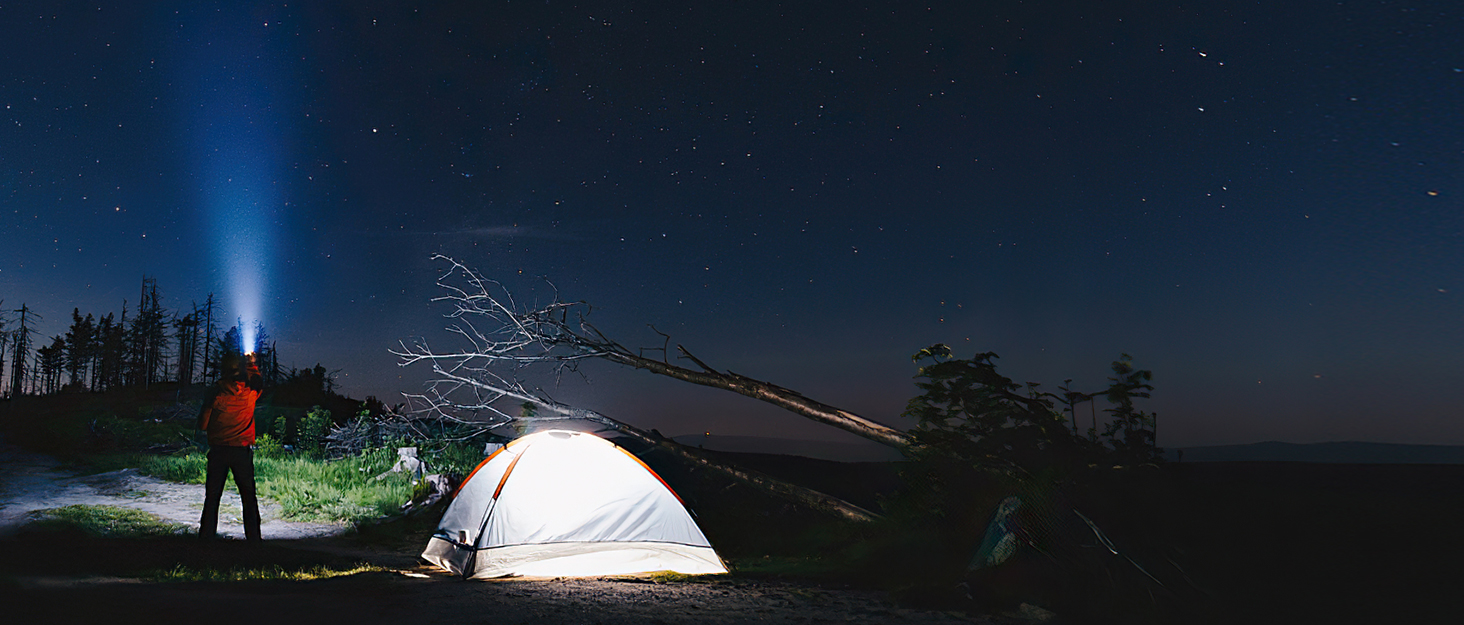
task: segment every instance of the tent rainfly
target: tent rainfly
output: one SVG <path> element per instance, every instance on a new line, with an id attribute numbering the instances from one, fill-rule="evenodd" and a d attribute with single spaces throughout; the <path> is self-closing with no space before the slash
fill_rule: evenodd
<path id="1" fill-rule="evenodd" d="M 674 492 L 638 458 L 610 442 L 587 433 L 553 430 L 521 437 L 489 456 L 465 479 L 421 557 L 463 577 L 483 579 L 512 576 L 568 576 L 613 575 L 660 571 L 694 574 L 727 573 L 727 569 Z"/>

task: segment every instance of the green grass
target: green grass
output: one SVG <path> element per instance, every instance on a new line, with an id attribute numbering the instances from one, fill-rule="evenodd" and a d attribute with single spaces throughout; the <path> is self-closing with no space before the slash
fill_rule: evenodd
<path id="1" fill-rule="evenodd" d="M 657 571 L 637 576 L 637 577 L 659 583 L 714 583 L 726 578 L 716 574 L 701 574 L 695 575 L 682 573 L 671 571 Z"/>
<path id="2" fill-rule="evenodd" d="M 334 578 L 372 572 L 387 572 L 391 570 L 380 566 L 363 563 L 345 567 L 335 567 L 322 565 L 293 569 L 277 565 L 268 565 L 256 567 L 234 567 L 227 569 L 198 568 L 179 565 L 169 570 L 152 572 L 143 576 L 147 580 L 161 582 L 197 582 L 202 581 L 217 582 L 260 581 L 308 581 Z"/>
<path id="3" fill-rule="evenodd" d="M 40 530 L 78 530 L 89 536 L 136 538 L 169 536 L 190 532 L 189 526 L 162 520 L 154 515 L 140 510 L 110 506 L 84 505 L 73 505 L 32 512 L 33 525 Z"/>
<path id="4" fill-rule="evenodd" d="M 176 416 L 196 410 L 196 398 L 171 390 L 147 403 L 127 393 L 61 395 L 42 398 L 24 398 L 0 406 L 0 429 L 8 442 L 61 457 L 83 472 L 103 472 L 131 468 L 170 482 L 203 484 L 206 474 L 206 455 L 191 419 Z M 255 458 L 257 485 L 262 496 L 281 504 L 283 516 L 288 520 L 360 523 L 396 514 L 412 498 L 413 484 L 409 476 L 396 473 L 374 480 L 397 462 L 395 441 L 352 458 L 329 460 L 314 452 L 290 452 L 266 434 L 271 422 L 289 418 L 298 408 L 260 406 L 257 415 L 262 430 Z M 463 476 L 482 460 L 481 444 L 450 444 L 439 448 L 421 447 L 419 454 L 435 472 L 453 472 Z M 173 402 L 178 398 L 188 399 L 187 410 Z M 202 394 L 202 387 L 186 390 L 193 395 Z"/>
<path id="5" fill-rule="evenodd" d="M 412 483 L 408 475 L 397 473 L 389 474 L 379 481 L 374 478 L 387 471 L 395 461 L 395 454 L 382 450 L 373 450 L 361 456 L 336 460 L 325 460 L 302 454 L 258 454 L 255 458 L 256 482 L 259 494 L 280 504 L 283 518 L 300 521 L 334 521 L 357 522 L 395 513 L 411 497 Z M 130 460 L 142 472 L 166 480 L 187 483 L 202 483 L 206 476 L 206 455 L 197 451 L 177 456 L 135 456 Z"/>
<path id="6" fill-rule="evenodd" d="M 411 498 L 413 484 L 410 475 L 391 472 L 378 481 L 377 476 L 388 470 L 395 461 L 394 453 L 388 458 L 378 449 L 361 456 L 333 461 L 324 461 L 298 455 L 256 459 L 256 474 L 260 495 L 279 502 L 286 518 L 300 520 L 323 520 L 360 521 L 386 516 L 396 512 Z"/>
<path id="7" fill-rule="evenodd" d="M 285 452 L 275 447 L 255 453 L 256 483 L 260 495 L 281 504 L 283 517 L 290 520 L 358 523 L 395 514 L 412 498 L 414 484 L 410 476 L 402 473 L 386 473 L 397 461 L 395 449 L 386 447 L 369 450 L 359 456 L 330 460 L 309 454 Z M 202 484 L 206 476 L 206 454 L 196 450 L 176 455 L 127 454 L 110 456 L 99 461 L 109 467 L 135 467 L 146 474 L 173 482 Z M 466 446 L 454 446 L 440 451 L 423 454 L 434 471 L 456 471 L 461 475 L 481 461 L 481 453 Z"/>
<path id="8" fill-rule="evenodd" d="M 485 458 L 481 444 L 465 443 L 448 445 L 440 449 L 429 449 L 420 451 L 419 455 L 431 466 L 433 471 L 439 473 L 451 472 L 457 474 L 460 478 L 464 477 L 480 464 Z"/>
<path id="9" fill-rule="evenodd" d="M 139 454 L 132 454 L 111 459 L 108 463 L 122 467 L 135 467 L 144 473 L 163 480 L 181 483 L 203 484 L 206 476 L 206 456 L 202 453 L 195 451 L 184 455 L 166 456 Z"/>

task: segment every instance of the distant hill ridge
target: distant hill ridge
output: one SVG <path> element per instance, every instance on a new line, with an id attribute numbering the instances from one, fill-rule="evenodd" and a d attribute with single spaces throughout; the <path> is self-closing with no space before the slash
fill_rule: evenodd
<path id="1" fill-rule="evenodd" d="M 1239 462 L 1243 461 L 1328 463 L 1339 464 L 1464 464 L 1464 445 L 1427 445 L 1360 442 L 1335 442 L 1302 444 L 1271 441 L 1248 444 L 1175 448 L 1165 448 L 1165 456 L 1170 461 L 1181 461 L 1178 451 L 1183 450 L 1182 462 Z M 673 437 L 676 441 L 686 445 L 718 451 L 787 455 L 845 462 L 876 462 L 901 460 L 899 451 L 876 443 L 860 441 L 829 441 L 750 436 L 689 434 Z"/>
<path id="2" fill-rule="evenodd" d="M 1360 442 L 1337 442 L 1298 444 L 1272 441 L 1249 444 L 1176 448 L 1166 448 L 1165 455 L 1169 461 L 1180 460 L 1179 451 L 1183 451 L 1183 462 L 1273 461 L 1349 464 L 1464 464 L 1464 446 L 1399 444 Z"/>
<path id="3" fill-rule="evenodd" d="M 844 462 L 875 462 L 899 460 L 903 457 L 900 452 L 890 447 L 871 441 L 854 440 L 846 442 L 749 436 L 689 434 L 672 437 L 675 441 L 684 445 L 718 451 L 788 455 Z"/>

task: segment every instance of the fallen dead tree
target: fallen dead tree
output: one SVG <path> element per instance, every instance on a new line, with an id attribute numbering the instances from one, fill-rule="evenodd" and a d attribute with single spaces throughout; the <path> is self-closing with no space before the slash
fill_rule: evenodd
<path id="1" fill-rule="evenodd" d="M 439 255 L 433 259 L 447 262 L 451 266 L 436 282 L 446 293 L 432 301 L 452 303 L 454 310 L 446 316 L 455 322 L 446 329 L 465 340 L 464 348 L 446 352 L 435 351 L 423 340 L 401 344 L 401 351 L 393 352 L 405 359 L 403 365 L 424 360 L 442 362 L 449 371 L 466 367 L 472 374 L 505 382 L 517 379 L 519 369 L 540 366 L 554 367 L 557 376 L 576 369 L 581 361 L 598 359 L 696 384 L 731 391 L 778 406 L 799 415 L 905 451 L 913 443 L 906 433 L 849 411 L 807 397 L 794 390 L 729 371 L 716 370 L 681 345 L 675 346 L 680 358 L 696 368 L 684 367 L 664 359 L 669 346 L 632 350 L 599 330 L 586 319 L 592 307 L 584 302 L 563 302 L 556 296 L 547 304 L 521 307 L 506 287 L 451 258 Z M 661 360 L 643 354 L 660 351 Z M 472 408 L 492 411 L 490 406 L 479 405 Z"/>
<path id="2" fill-rule="evenodd" d="M 423 394 L 406 394 L 412 415 L 425 415 L 486 431 L 505 426 L 568 420 L 592 422 L 621 435 L 780 498 L 853 521 L 872 521 L 878 515 L 841 499 L 770 476 L 719 462 L 689 447 L 595 411 L 558 402 L 541 389 L 532 389 L 524 381 L 527 370 L 549 368 L 556 380 L 575 369 L 583 359 L 613 357 L 612 361 L 628 364 L 645 360 L 643 364 L 658 363 L 658 371 L 677 372 L 681 369 L 667 363 L 642 358 L 604 336 L 580 318 L 581 330 L 571 329 L 570 310 L 588 305 L 556 302 L 536 308 L 519 308 L 506 290 L 455 260 L 438 256 L 452 265 L 437 283 L 449 293 L 433 300 L 453 302 L 448 331 L 462 339 L 462 348 L 445 352 L 436 351 L 422 338 L 392 351 L 401 366 L 429 363 L 434 374 Z M 764 384 L 761 388 L 778 397 L 801 397 L 796 393 Z M 858 418 L 825 406 L 820 411 L 846 414 L 838 419 L 851 424 Z M 867 431 L 886 430 L 898 436 L 898 431 L 870 422 Z M 515 413 L 503 408 L 506 403 L 522 408 Z M 747 382 L 738 382 L 738 388 L 752 388 Z"/>

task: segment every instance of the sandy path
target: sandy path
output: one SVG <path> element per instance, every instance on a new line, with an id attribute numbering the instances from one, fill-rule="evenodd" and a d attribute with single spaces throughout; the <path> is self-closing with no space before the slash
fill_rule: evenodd
<path id="1" fill-rule="evenodd" d="M 28 452 L 13 446 L 0 444 L 0 533 L 8 532 L 24 524 L 33 511 L 73 505 L 107 505 L 142 510 L 165 520 L 187 525 L 197 532 L 204 496 L 203 485 L 173 483 L 142 475 L 131 469 L 82 476 L 64 469 L 55 458 Z M 262 534 L 265 539 L 293 539 L 338 534 L 346 529 L 341 524 L 289 522 L 280 518 L 280 506 L 261 497 Z M 221 506 L 219 533 L 231 537 L 243 538 L 240 500 L 236 491 L 226 489 Z"/>

